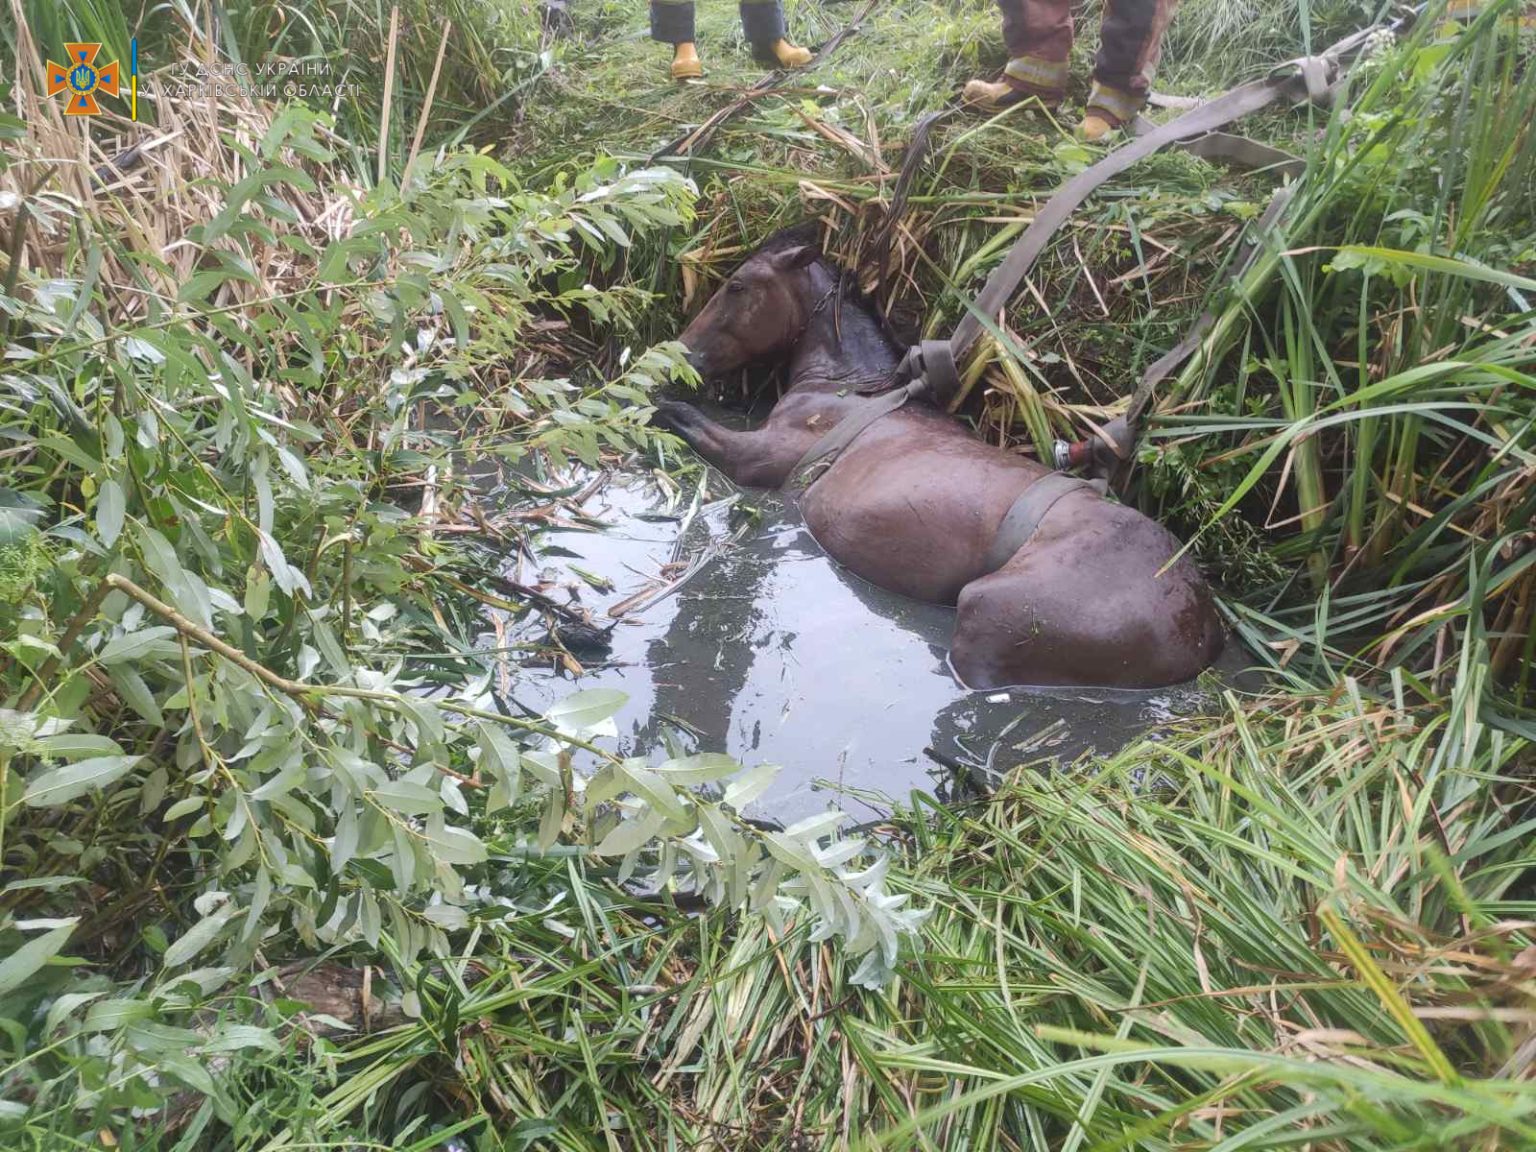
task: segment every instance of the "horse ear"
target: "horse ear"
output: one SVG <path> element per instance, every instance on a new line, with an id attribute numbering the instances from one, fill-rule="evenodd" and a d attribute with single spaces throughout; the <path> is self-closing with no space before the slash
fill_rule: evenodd
<path id="1" fill-rule="evenodd" d="M 815 245 L 807 244 L 784 250 L 773 255 L 772 262 L 775 268 L 785 272 L 807 267 L 820 258 L 821 253 Z"/>

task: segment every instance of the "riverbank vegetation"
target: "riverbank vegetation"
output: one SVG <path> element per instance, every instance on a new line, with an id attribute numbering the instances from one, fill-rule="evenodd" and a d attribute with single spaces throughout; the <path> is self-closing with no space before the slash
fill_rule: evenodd
<path id="1" fill-rule="evenodd" d="M 108 0 L 7 1 L 0 173 L 0 1137 L 6 1147 L 190 1149 L 1499 1148 L 1536 1147 L 1536 960 L 1531 739 L 1536 600 L 1536 32 L 1512 0 L 1447 18 L 1439 5 L 1354 67 L 1331 108 L 1277 109 L 1238 127 L 1295 157 L 1289 203 L 1236 288 L 1221 269 L 1284 178 L 1164 153 L 1109 184 L 1061 235 L 972 365 L 958 410 L 985 434 L 1035 452 L 1118 411 L 1141 373 L 1209 307 L 1208 343 L 1159 393 L 1128 498 L 1175 526 L 1221 583 L 1230 624 L 1267 687 L 1214 690 L 1210 712 L 1065 767 L 1001 746 L 997 789 L 949 803 L 901 796 L 890 819 L 855 832 L 828 818 L 778 830 L 741 818 L 768 772 L 617 740 L 612 693 L 580 690 L 594 620 L 552 579 L 518 575 L 549 525 L 578 522 L 594 476 L 649 470 L 683 515 L 706 475 L 646 420 L 657 388 L 695 386 L 669 338 L 742 253 L 777 227 L 808 219 L 904 338 L 945 333 L 1045 195 L 1099 154 L 1072 139 L 1070 113 L 941 118 L 902 198 L 895 187 L 912 133 L 972 73 L 1002 64 L 995 12 L 981 0 L 789 5 L 801 38 L 836 49 L 772 88 L 741 49 L 731 6 L 700 8 L 706 83 L 675 88 L 634 4 L 576 0 L 574 37 L 557 40 L 522 0 L 426 5 L 177 3 L 143 14 Z M 1187 0 L 1170 35 L 1161 85 L 1177 97 L 1207 96 L 1377 18 L 1359 5 Z M 41 94 L 39 61 L 84 38 L 122 59 L 140 38 L 142 122 L 66 120 Z M 187 75 L 281 59 L 348 89 L 315 103 L 242 88 L 188 96 Z M 517 703 L 522 660 L 554 662 L 573 676 L 569 699 L 542 713 Z"/>

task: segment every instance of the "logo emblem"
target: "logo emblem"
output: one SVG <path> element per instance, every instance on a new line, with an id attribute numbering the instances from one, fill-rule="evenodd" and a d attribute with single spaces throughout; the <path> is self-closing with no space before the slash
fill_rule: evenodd
<path id="1" fill-rule="evenodd" d="M 68 65 L 60 65 L 51 60 L 47 62 L 47 95 L 51 97 L 66 92 L 66 115 L 93 115 L 101 113 L 101 109 L 95 97 L 99 92 L 114 96 L 119 94 L 120 67 L 117 61 L 98 68 L 94 62 L 102 46 L 100 43 L 65 43 L 69 60 Z"/>

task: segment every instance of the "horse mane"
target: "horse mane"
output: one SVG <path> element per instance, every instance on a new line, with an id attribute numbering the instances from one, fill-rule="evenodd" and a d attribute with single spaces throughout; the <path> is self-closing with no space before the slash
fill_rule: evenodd
<path id="1" fill-rule="evenodd" d="M 888 329 L 876 303 L 858 285 L 856 275 L 836 262 L 821 249 L 822 221 L 817 217 L 780 228 L 771 233 L 761 242 L 748 259 L 806 245 L 815 246 L 820 254 L 819 261 L 837 279 L 839 306 L 852 304 L 866 311 L 886 335 L 897 343 L 901 342 Z"/>
<path id="2" fill-rule="evenodd" d="M 809 244 L 820 248 L 821 221 L 814 218 L 778 229 L 762 241 L 752 255 L 764 255 Z"/>

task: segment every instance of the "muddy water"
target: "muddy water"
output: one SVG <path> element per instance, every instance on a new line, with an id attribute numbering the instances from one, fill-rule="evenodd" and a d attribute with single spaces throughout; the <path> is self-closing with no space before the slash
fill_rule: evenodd
<path id="1" fill-rule="evenodd" d="M 648 480 L 610 481 L 581 508 L 606 526 L 600 531 L 555 530 L 537 541 L 548 575 L 568 581 L 571 566 L 612 583 L 610 588 L 579 587 L 577 602 L 606 624 L 610 609 L 665 584 L 666 565 L 708 558 L 681 586 L 618 621 L 607 654 L 582 656 L 583 673 L 577 680 L 543 662 L 523 666 L 513 688 L 520 705 L 540 709 L 579 688 L 615 687 L 629 696 L 616 720 L 625 754 L 661 756 L 668 740 L 684 751 L 725 751 L 749 766 L 766 762 L 782 766 L 774 787 L 755 807 L 756 816 L 789 822 L 836 803 L 860 819 L 917 789 L 946 796 L 960 775 L 974 783 L 1027 759 L 1114 750 L 1159 722 L 1198 711 L 1210 703 L 1208 691 L 1194 685 L 1152 692 L 1062 690 L 971 693 L 957 685 L 944 661 L 954 610 L 890 595 L 839 568 L 821 552 L 790 503 L 775 495 L 752 492 L 696 509 L 666 508 Z"/>

